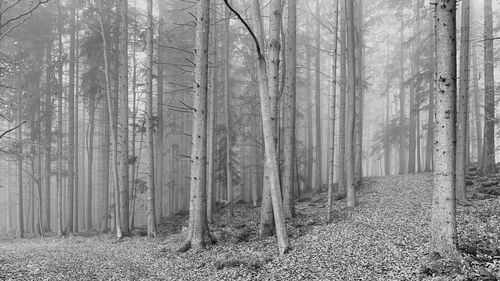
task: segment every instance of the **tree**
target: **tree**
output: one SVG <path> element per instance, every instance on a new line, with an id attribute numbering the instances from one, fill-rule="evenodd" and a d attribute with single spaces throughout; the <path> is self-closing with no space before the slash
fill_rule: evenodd
<path id="1" fill-rule="evenodd" d="M 339 192 L 343 197 L 346 193 L 346 172 L 345 161 L 346 153 L 345 155 L 346 147 L 346 103 L 347 81 L 347 75 L 346 71 L 347 57 L 346 34 L 346 1 L 341 1 L 341 21 L 339 41 L 340 49 L 340 53 L 339 90 L 340 94 L 339 99 L 339 122 L 338 145 L 338 186 Z"/>
<path id="2" fill-rule="evenodd" d="M 467 143 L 468 121 L 468 104 L 469 74 L 469 26 L 470 4 L 469 0 L 463 0 L 462 3 L 461 27 L 460 64 L 460 85 L 459 89 L 460 93 L 458 96 L 457 129 L 456 158 L 456 197 L 459 202 L 465 202 L 465 178 Z"/>
<path id="3" fill-rule="evenodd" d="M 74 100 L 75 92 L 75 70 L 76 56 L 75 35 L 76 29 L 75 6 L 74 0 L 70 1 L 70 39 L 69 62 L 69 81 L 68 104 L 69 123 L 68 128 L 69 133 L 68 158 L 68 170 L 67 215 L 67 235 L 73 235 L 74 209 L 74 193 L 75 171 L 75 136 L 73 132 L 75 131 L 75 110 L 74 106 L 75 104 Z"/>
<path id="4" fill-rule="evenodd" d="M 62 32 L 63 28 L 62 7 L 60 0 L 58 0 L 57 4 L 58 12 L 58 97 L 57 122 L 58 126 L 57 131 L 57 177 L 56 181 L 57 189 L 57 233 L 58 237 L 63 236 L 63 198 L 62 196 L 63 192 L 62 188 L 63 166 L 62 162 L 63 160 L 63 118 L 62 114 L 63 100 L 63 53 Z"/>
<path id="5" fill-rule="evenodd" d="M 455 142 L 456 96 L 456 0 L 441 0 L 436 3 L 435 10 L 435 19 L 437 66 L 436 73 L 437 81 L 434 126 L 434 186 L 432 198 L 432 208 L 430 228 L 431 232 L 430 245 L 430 257 L 435 258 L 452 256 L 457 254 L 457 243 L 455 197 Z"/>
<path id="6" fill-rule="evenodd" d="M 332 129 L 331 133 L 332 137 L 332 141 L 330 150 L 331 152 L 331 157 L 329 165 L 328 180 L 328 200 L 327 221 L 331 223 L 332 219 L 333 195 L 334 168 L 334 159 L 335 130 L 335 126 L 336 104 L 336 93 L 337 83 L 336 78 L 337 64 L 338 46 L 339 4 L 339 0 L 335 0 L 335 26 L 333 40 L 333 51 L 332 80 L 332 104 L 331 108 L 332 114 Z"/>
<path id="7" fill-rule="evenodd" d="M 193 99 L 193 124 L 192 141 L 191 164 L 190 201 L 188 231 L 187 238 L 184 244 L 180 247 L 178 251 L 186 251 L 190 248 L 196 250 L 204 248 L 207 243 L 211 242 L 211 237 L 208 228 L 206 206 L 206 167 L 205 163 L 207 154 L 207 110 L 208 76 L 208 51 L 209 31 L 210 15 L 209 10 L 210 4 L 210 0 L 197 0 L 196 27 L 194 83 L 193 88 L 194 92 Z"/>
<path id="8" fill-rule="evenodd" d="M 230 12 L 228 8 L 226 8 L 225 11 L 224 31 L 225 37 L 224 44 L 224 86 L 226 125 L 226 184 L 228 207 L 228 215 L 229 223 L 232 223 L 232 219 L 234 215 L 233 208 L 233 189 L 232 176 L 231 153 L 232 148 L 231 139 L 231 123 L 230 100 L 230 84 L 229 78 L 230 66 L 231 66 L 229 61 L 230 57 L 230 37 L 229 32 Z"/>
<path id="9" fill-rule="evenodd" d="M 316 69 L 315 72 L 316 76 L 315 83 L 315 107 L 316 105 L 315 113 L 316 125 L 315 123 L 316 140 L 316 152 L 315 179 L 313 187 L 314 190 L 319 190 L 321 186 L 322 182 L 322 157 L 321 134 L 321 68 L 321 55 L 320 57 L 321 49 L 320 16 L 320 1 L 316 0 L 316 14 L 315 43 L 315 65 Z"/>
<path id="10" fill-rule="evenodd" d="M 482 175 L 487 175 L 495 172 L 495 133 L 494 129 L 495 117 L 495 93 L 494 70 L 494 54 L 493 41 L 492 39 L 493 35 L 492 0 L 484 0 L 484 7 L 484 75 L 485 86 L 484 105 L 484 140 L 481 170 Z"/>
<path id="11" fill-rule="evenodd" d="M 22 126 L 19 126 L 17 130 L 18 151 L 17 162 L 18 173 L 17 192 L 17 238 L 24 238 L 23 203 L 23 160 L 22 151 L 23 147 L 22 142 Z M 22 115 L 22 104 L 23 100 L 22 96 L 22 92 L 18 92 L 17 95 L 16 116 L 18 124 L 21 124 L 23 116 Z"/>
<path id="12" fill-rule="evenodd" d="M 157 233 L 155 207 L 155 193 L 154 170 L 154 147 L 153 140 L 154 136 L 153 125 L 153 66 L 154 63 L 153 58 L 153 5 L 152 0 L 148 0 L 148 4 L 147 8 L 148 12 L 147 39 L 146 38 L 147 50 L 147 116 L 146 120 L 147 124 L 148 146 L 149 157 L 148 168 L 149 172 L 148 179 L 148 187 L 147 210 L 148 217 L 147 220 L 147 231 L 149 237 L 156 237 Z"/>
<path id="13" fill-rule="evenodd" d="M 347 199 L 347 203 L 349 207 L 354 207 L 356 203 L 355 190 L 355 176 L 354 178 L 355 160 L 354 146 L 355 138 L 355 115 L 356 79 L 354 29 L 354 14 L 353 1 L 347 1 L 346 6 L 347 43 L 347 53 L 348 83 L 348 92 L 346 108 L 350 109 L 346 112 L 346 136 L 345 140 L 346 144 L 345 158 L 346 164 L 346 177 Z"/>
<path id="14" fill-rule="evenodd" d="M 121 129 L 120 133 L 121 139 L 121 168 L 120 172 L 121 176 L 121 187 L 120 191 L 121 201 L 121 206 L 116 206 L 117 208 L 121 208 L 121 224 L 123 235 L 127 236 L 130 235 L 129 224 L 129 170 L 128 127 L 128 117 L 129 113 L 128 106 L 128 27 L 128 0 L 122 0 L 120 7 L 120 32 L 119 55 L 119 60 L 120 66 L 119 75 L 121 99 L 121 106 L 120 117 Z"/>
<path id="15" fill-rule="evenodd" d="M 286 80 L 286 91 L 285 100 L 286 104 L 285 119 L 284 142 L 284 162 L 283 185 L 283 204 L 285 216 L 289 219 L 295 215 L 294 201 L 295 157 L 295 146 L 296 98 L 296 66 L 297 62 L 296 51 L 297 6 L 295 1 L 290 1 L 288 8 L 288 31 L 287 42 L 288 52 L 287 57 L 288 57 Z"/>

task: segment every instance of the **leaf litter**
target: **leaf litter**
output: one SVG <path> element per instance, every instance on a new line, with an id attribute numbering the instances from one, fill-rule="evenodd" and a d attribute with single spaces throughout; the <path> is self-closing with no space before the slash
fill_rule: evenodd
<path id="1" fill-rule="evenodd" d="M 438 265 L 429 263 L 428 252 L 430 208 L 432 185 L 432 174 L 420 174 L 365 179 L 358 193 L 358 205 L 354 208 L 348 208 L 344 200 L 334 201 L 334 222 L 326 224 L 326 193 L 306 194 L 296 202 L 297 217 L 287 222 L 293 251 L 284 256 L 278 256 L 275 237 L 259 238 L 257 234 L 260 208 L 247 204 L 235 205 L 235 217 L 231 225 L 227 225 L 227 213 L 224 206 L 219 205 L 210 228 L 219 243 L 209 246 L 206 251 L 176 253 L 175 249 L 181 244 L 185 236 L 180 226 L 185 224 L 186 216 L 176 216 L 165 220 L 160 238 L 152 239 L 140 236 L 126 237 L 119 243 L 110 235 L 75 236 L 70 238 L 36 238 L 20 239 L 0 238 L 0 280 L 500 280 L 500 206 L 498 197 L 493 196 L 476 198 L 478 184 L 473 184 L 467 192 L 472 195 L 467 204 L 457 206 L 457 219 L 459 246 L 463 258 L 456 263 L 444 261 Z"/>

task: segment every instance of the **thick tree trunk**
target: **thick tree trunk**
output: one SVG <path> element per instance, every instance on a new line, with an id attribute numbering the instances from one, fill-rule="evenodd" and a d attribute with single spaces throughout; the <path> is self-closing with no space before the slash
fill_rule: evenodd
<path id="1" fill-rule="evenodd" d="M 197 24 L 196 29 L 194 83 L 193 108 L 194 106 L 193 117 L 192 146 L 191 159 L 190 204 L 189 227 L 187 241 L 178 251 L 185 251 L 190 248 L 196 250 L 204 248 L 206 244 L 211 241 L 207 220 L 206 203 L 206 187 L 207 125 L 207 104 L 208 82 L 208 48 L 210 15 L 209 10 L 210 4 L 210 0 L 199 0 L 197 3 Z"/>
<path id="2" fill-rule="evenodd" d="M 481 169 L 482 176 L 495 173 L 495 133 L 494 128 L 495 124 L 495 92 L 494 69 L 494 55 L 493 40 L 491 39 L 493 36 L 492 0 L 484 0 L 484 7 L 484 75 L 485 86 L 484 105 L 484 116 L 485 120 L 484 131 L 484 142 Z"/>
<path id="3" fill-rule="evenodd" d="M 436 15 L 435 22 L 436 28 L 437 78 L 436 103 L 434 129 L 434 149 L 435 153 L 434 164 L 434 185 L 430 228 L 431 232 L 430 243 L 430 259 L 437 257 L 449 257 L 457 254 L 456 214 L 455 209 L 455 137 L 456 105 L 456 16 L 456 0 L 441 0 L 436 3 Z"/>
<path id="4" fill-rule="evenodd" d="M 87 191 L 86 218 L 86 222 L 87 230 L 92 230 L 92 202 L 93 180 L 93 171 L 94 149 L 95 113 L 96 109 L 98 105 L 94 99 L 95 98 L 90 98 L 89 105 L 88 137 L 87 148 L 88 159 L 87 164 Z"/>
<path id="5" fill-rule="evenodd" d="M 460 85 L 457 106 L 458 104 L 457 123 L 456 164 L 456 198 L 458 202 L 462 203 L 466 201 L 465 184 L 466 156 L 467 148 L 468 115 L 468 100 L 469 78 L 469 27 L 470 5 L 469 0 L 463 0 L 462 3 L 461 26 L 460 65 Z"/>
<path id="6" fill-rule="evenodd" d="M 294 199 L 295 151 L 295 136 L 296 102 L 296 66 L 297 62 L 296 57 L 296 36 L 297 14 L 297 7 L 295 1 L 290 1 L 288 7 L 288 34 L 287 39 L 288 43 L 288 61 L 286 71 L 286 90 L 285 97 L 286 109 L 284 113 L 285 117 L 284 140 L 284 162 L 283 185 L 283 202 L 285 217 L 290 218 L 295 215 Z"/>
<path id="7" fill-rule="evenodd" d="M 110 69 L 108 50 L 108 39 L 104 25 L 105 17 L 103 4 L 102 0 L 98 0 L 98 3 L 100 15 L 100 26 L 103 43 L 104 67 L 106 86 L 106 97 L 108 108 L 109 120 L 111 132 L 110 131 L 112 149 L 111 162 L 113 177 L 114 190 L 115 192 L 114 197 L 115 202 L 119 203 L 119 184 L 118 161 L 118 149 L 116 130 L 117 119 L 116 116 L 116 108 L 115 106 L 118 101 L 113 102 L 111 86 Z M 116 236 L 120 239 L 123 235 L 120 220 L 120 207 L 115 205 L 115 213 L 114 217 L 115 221 L 114 228 L 115 226 Z"/>

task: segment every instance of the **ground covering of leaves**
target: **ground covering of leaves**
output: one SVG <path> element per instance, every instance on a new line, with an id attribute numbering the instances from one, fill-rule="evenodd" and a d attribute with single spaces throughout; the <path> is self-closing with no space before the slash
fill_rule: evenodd
<path id="1" fill-rule="evenodd" d="M 297 204 L 297 217 L 288 223 L 293 250 L 283 257 L 277 255 L 275 238 L 261 239 L 257 237 L 259 209 L 247 204 L 236 205 L 235 218 L 231 226 L 225 225 L 226 213 L 224 208 L 220 207 L 215 219 L 218 223 L 211 226 L 213 235 L 219 242 L 202 252 L 175 253 L 186 235 L 182 231 L 186 216 L 170 217 L 161 228 L 160 238 L 151 239 L 141 236 L 142 231 L 135 231 L 136 235 L 119 241 L 108 235 L 77 236 L 69 238 L 56 238 L 0 239 L 0 280 L 252 280 L 500 280 L 500 208 L 499 198 L 493 195 L 481 193 L 481 186 L 476 179 L 472 179 L 468 191 L 471 196 L 468 204 L 459 206 L 457 210 L 460 249 L 463 257 L 456 260 L 440 260 L 430 263 L 427 255 L 432 179 L 430 174 L 367 178 L 358 192 L 358 207 L 348 210 L 343 199 L 336 202 L 333 224 L 326 224 L 325 193 L 301 196 Z"/>

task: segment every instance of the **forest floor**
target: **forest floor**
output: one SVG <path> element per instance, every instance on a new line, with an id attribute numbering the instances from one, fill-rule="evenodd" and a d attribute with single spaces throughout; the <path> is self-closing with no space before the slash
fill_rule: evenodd
<path id="1" fill-rule="evenodd" d="M 160 238 L 151 239 L 138 235 L 117 240 L 110 235 L 82 235 L 69 238 L 32 238 L 26 239 L 0 238 L 0 279 L 25 280 L 500 280 L 500 197 L 481 193 L 479 180 L 475 178 L 468 190 L 468 203 L 457 207 L 458 239 L 462 255 L 459 259 L 430 262 L 428 256 L 429 226 L 432 179 L 430 174 L 366 178 L 358 193 L 358 205 L 353 209 L 346 208 L 345 200 L 335 201 L 335 218 L 332 224 L 326 224 L 326 193 L 304 196 L 297 201 L 297 217 L 288 223 L 293 251 L 284 256 L 278 256 L 275 238 L 261 239 L 257 237 L 259 209 L 246 204 L 236 205 L 232 227 L 220 223 L 227 221 L 225 209 L 220 208 L 214 219 L 219 223 L 211 226 L 212 233 L 219 242 L 202 252 L 175 253 L 185 237 L 182 230 L 186 217 L 178 216 L 170 218 L 161 228 Z"/>

